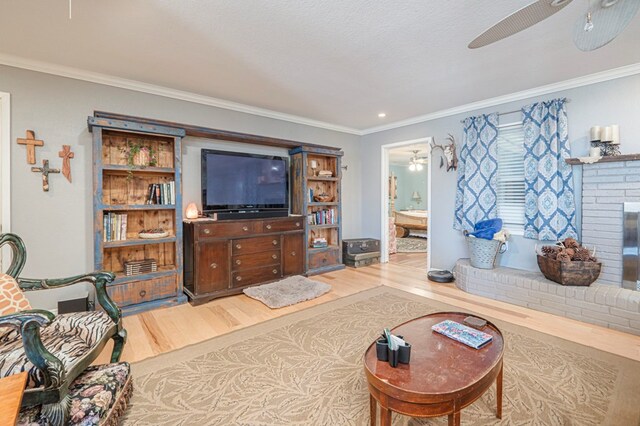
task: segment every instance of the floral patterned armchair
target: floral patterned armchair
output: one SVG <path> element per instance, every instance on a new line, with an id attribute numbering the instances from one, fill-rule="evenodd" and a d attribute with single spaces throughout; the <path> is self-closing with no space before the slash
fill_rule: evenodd
<path id="1" fill-rule="evenodd" d="M 110 362 L 118 362 L 126 340 L 126 330 L 122 328 L 121 312 L 108 295 L 105 287 L 116 278 L 111 272 L 97 272 L 60 279 L 27 279 L 19 276 L 26 261 L 26 249 L 22 240 L 15 234 L 0 234 L 0 247 L 6 244 L 12 248 L 12 261 L 5 275 L 0 272 L 0 377 L 5 377 L 23 371 L 28 371 L 28 379 L 22 402 L 23 407 L 42 405 L 41 413 L 55 426 L 66 424 L 70 407 L 69 386 L 98 356 L 110 338 L 115 341 Z M 55 315 L 49 311 L 32 309 L 22 292 L 58 288 L 81 282 L 91 282 L 95 287 L 96 297 L 103 310 Z"/>

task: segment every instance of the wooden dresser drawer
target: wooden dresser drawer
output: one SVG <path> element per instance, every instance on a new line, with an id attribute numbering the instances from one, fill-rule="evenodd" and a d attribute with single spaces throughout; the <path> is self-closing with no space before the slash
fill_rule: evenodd
<path id="1" fill-rule="evenodd" d="M 233 272 L 232 279 L 232 287 L 242 287 L 256 283 L 269 281 L 271 280 L 275 280 L 281 277 L 281 269 L 280 265 L 273 265 L 271 266 L 256 268 L 244 271 L 239 271 Z"/>
<path id="2" fill-rule="evenodd" d="M 199 238 L 211 238 L 234 237 L 241 237 L 244 235 L 251 235 L 257 232 L 262 232 L 262 225 L 261 221 L 245 221 L 241 222 L 223 222 L 198 225 L 198 234 Z"/>
<path id="3" fill-rule="evenodd" d="M 232 240 L 232 256 L 268 251 L 276 249 L 280 249 L 281 244 L 280 239 L 280 235 L 273 236 L 267 236 Z"/>
<path id="4" fill-rule="evenodd" d="M 329 266 L 335 265 L 339 263 L 339 256 L 340 254 L 339 249 L 326 249 L 326 250 L 315 252 L 310 253 L 309 258 L 309 269 L 316 269 L 324 267 Z"/>
<path id="5" fill-rule="evenodd" d="M 271 232 L 280 232 L 302 230 L 304 229 L 303 224 L 303 219 L 304 219 L 301 215 L 300 217 L 281 219 L 277 220 L 271 219 L 265 219 L 262 224 L 262 232 L 266 233 Z"/>
<path id="6" fill-rule="evenodd" d="M 273 250 L 271 251 L 253 253 L 235 256 L 232 259 L 232 271 L 240 271 L 263 266 L 280 265 L 281 255 L 280 250 Z"/>
<path id="7" fill-rule="evenodd" d="M 175 276 L 169 276 L 145 281 L 141 281 L 116 285 L 107 287 L 107 292 L 114 302 L 120 307 L 136 304 L 169 297 L 175 296 L 177 292 L 177 284 Z"/>

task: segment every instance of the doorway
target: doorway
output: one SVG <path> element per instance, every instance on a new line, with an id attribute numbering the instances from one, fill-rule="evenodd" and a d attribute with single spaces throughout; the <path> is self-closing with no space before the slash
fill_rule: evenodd
<path id="1" fill-rule="evenodd" d="M 4 92 L 0 92 L 0 233 L 5 233 L 10 231 L 10 97 L 9 93 Z M 3 248 L 0 254 L 0 271 L 4 271 L 10 260 L 10 250 L 7 248 Z"/>
<path id="2" fill-rule="evenodd" d="M 381 152 L 382 159 L 381 202 L 381 261 L 427 270 L 430 266 L 430 256 L 431 246 L 430 237 L 431 179 L 431 168 L 430 143 L 433 139 L 429 137 L 383 145 Z"/>

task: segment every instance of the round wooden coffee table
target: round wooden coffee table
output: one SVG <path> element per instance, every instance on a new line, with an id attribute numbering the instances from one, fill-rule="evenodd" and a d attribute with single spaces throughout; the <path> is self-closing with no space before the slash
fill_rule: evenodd
<path id="1" fill-rule="evenodd" d="M 494 339 L 481 349 L 474 349 L 431 330 L 431 326 L 448 319 L 461 323 L 470 314 L 450 312 L 444 312 L 427 315 L 407 322 L 393 329 L 392 334 L 401 335 L 412 345 L 410 364 L 400 364 L 394 369 L 386 362 L 377 360 L 375 342 L 367 349 L 364 358 L 365 371 L 370 393 L 370 403 L 371 425 L 375 426 L 377 405 L 380 404 L 381 426 L 391 425 L 391 411 L 414 417 L 432 417 L 448 415 L 449 425 L 460 425 L 460 410 L 471 404 L 485 393 L 495 380 L 497 384 L 497 418 L 501 418 L 502 406 L 502 387 L 504 340 L 499 329 L 489 322 L 482 331 L 492 335 Z"/>

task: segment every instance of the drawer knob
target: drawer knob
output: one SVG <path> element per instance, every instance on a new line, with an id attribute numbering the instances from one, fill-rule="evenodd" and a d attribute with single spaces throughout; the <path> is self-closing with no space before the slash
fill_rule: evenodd
<path id="1" fill-rule="evenodd" d="M 238 282 L 242 280 L 242 277 L 240 276 L 236 276 L 236 281 L 238 281 Z"/>
<path id="2" fill-rule="evenodd" d="M 212 263 L 211 265 L 210 263 L 210 268 L 215 269 L 216 269 L 218 265 L 216 263 Z"/>
<path id="3" fill-rule="evenodd" d="M 291 254 L 291 256 L 296 256 L 296 252 L 294 251 L 292 251 Z"/>
<path id="4" fill-rule="evenodd" d="M 236 265 L 241 265 L 241 263 L 242 263 L 240 259 L 239 259 L 235 261 Z"/>
<path id="5" fill-rule="evenodd" d="M 270 230 L 272 227 L 269 223 L 267 226 L 266 224 L 266 228 Z"/>
<path id="6" fill-rule="evenodd" d="M 146 295 L 146 290 L 141 290 L 139 294 L 141 298 L 142 297 L 145 297 Z"/>
<path id="7" fill-rule="evenodd" d="M 274 269 L 272 270 L 273 274 L 277 274 L 278 270 L 276 269 Z"/>
<path id="8" fill-rule="evenodd" d="M 211 233 L 210 229 L 204 229 L 204 231 L 202 231 L 206 234 L 210 234 Z"/>
<path id="9" fill-rule="evenodd" d="M 241 249 L 242 248 L 241 244 L 236 244 L 236 249 Z"/>
<path id="10" fill-rule="evenodd" d="M 247 226 L 243 226 L 242 229 L 244 231 L 248 231 L 249 228 Z"/>
<path id="11" fill-rule="evenodd" d="M 274 239 L 272 242 L 272 243 L 275 247 L 278 243 L 278 241 Z"/>
<path id="12" fill-rule="evenodd" d="M 300 222 L 297 222 L 295 223 L 296 227 L 300 227 Z"/>
<path id="13" fill-rule="evenodd" d="M 272 256 L 272 259 L 277 259 L 277 255 L 276 254 L 272 254 L 271 258 Z"/>

